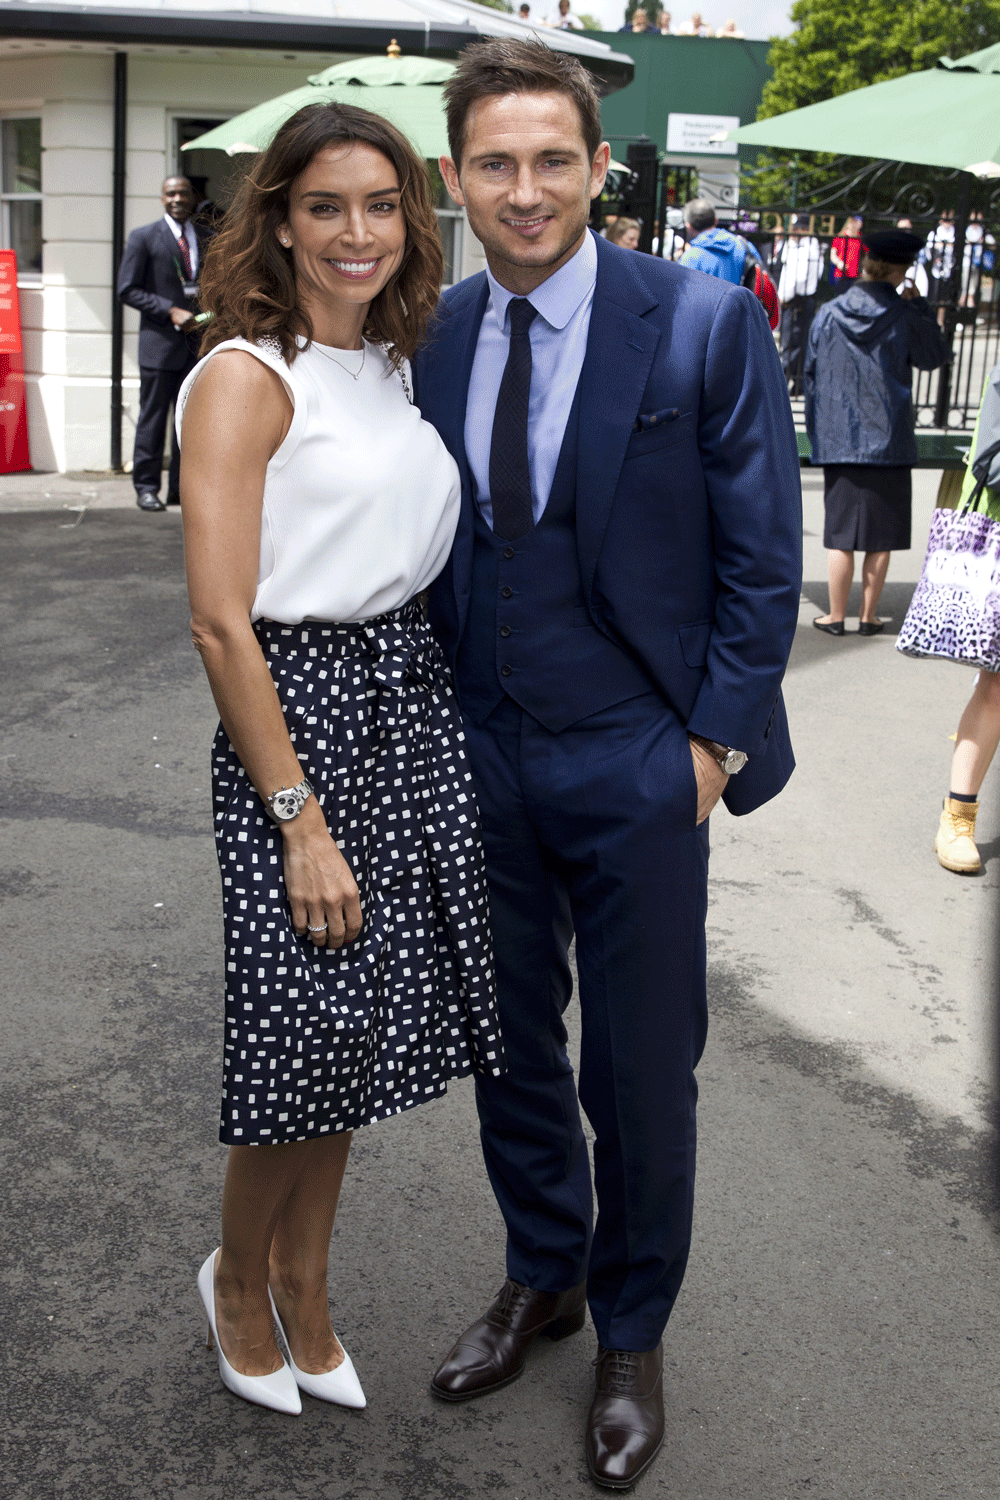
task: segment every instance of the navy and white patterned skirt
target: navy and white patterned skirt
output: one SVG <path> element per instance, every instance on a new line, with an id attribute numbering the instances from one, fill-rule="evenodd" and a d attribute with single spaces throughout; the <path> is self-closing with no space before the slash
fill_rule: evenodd
<path id="1" fill-rule="evenodd" d="M 457 707 L 443 655 L 414 601 L 396 611 L 361 624 L 256 622 L 254 628 L 276 685 L 296 753 L 359 887 L 364 926 L 357 940 L 338 949 L 319 948 L 294 932 L 282 877 L 282 839 L 220 725 L 212 753 L 217 852 L 222 873 L 226 947 L 225 1052 L 220 1140 L 231 1145 L 292 1142 L 363 1126 L 445 1093 L 449 1078 L 503 1071 L 478 816 Z"/>

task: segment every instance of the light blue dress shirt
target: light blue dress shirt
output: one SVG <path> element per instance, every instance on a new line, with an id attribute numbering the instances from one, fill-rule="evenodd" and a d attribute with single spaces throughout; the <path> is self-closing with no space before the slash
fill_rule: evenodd
<path id="1" fill-rule="evenodd" d="M 529 330 L 532 364 L 528 422 L 528 444 L 534 521 L 538 522 L 547 504 L 567 423 L 585 357 L 597 269 L 597 250 L 589 230 L 580 249 L 571 259 L 530 294 L 527 300 L 538 310 Z M 510 334 L 508 307 L 516 295 L 502 287 L 487 269 L 490 296 L 482 322 L 470 377 L 465 427 L 466 452 L 477 488 L 477 500 L 485 520 L 493 528 L 489 484 L 489 459 L 496 404 L 508 356 Z"/>

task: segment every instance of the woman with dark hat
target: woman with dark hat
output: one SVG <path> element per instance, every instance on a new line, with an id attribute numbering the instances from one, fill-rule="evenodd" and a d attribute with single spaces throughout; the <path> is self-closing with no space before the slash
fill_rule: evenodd
<path id="1" fill-rule="evenodd" d="M 924 242 L 907 231 L 892 229 L 866 235 L 859 282 L 821 308 L 812 322 L 805 365 L 805 412 L 813 463 L 824 465 L 825 507 L 824 546 L 828 549 L 829 613 L 814 620 L 815 628 L 841 637 L 857 549 L 864 552 L 859 634 L 876 635 L 884 628 L 875 614 L 892 551 L 910 548 L 911 508 L 911 468 L 917 459 L 912 402 L 912 369 L 935 369 L 948 361 L 948 348 L 927 302 L 912 287 L 896 293 Z"/>

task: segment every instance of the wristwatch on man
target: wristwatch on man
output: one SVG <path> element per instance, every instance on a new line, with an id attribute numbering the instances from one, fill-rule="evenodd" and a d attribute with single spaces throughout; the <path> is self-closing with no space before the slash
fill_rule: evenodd
<path id="1" fill-rule="evenodd" d="M 282 787 L 270 794 L 267 799 L 267 808 L 274 822 L 287 822 L 298 816 L 309 797 L 314 791 L 308 779 L 304 779 L 292 788 Z"/>
<path id="2" fill-rule="evenodd" d="M 735 775 L 746 765 L 748 757 L 745 752 L 717 743 L 697 734 L 689 733 L 689 738 L 708 751 L 727 775 Z"/>

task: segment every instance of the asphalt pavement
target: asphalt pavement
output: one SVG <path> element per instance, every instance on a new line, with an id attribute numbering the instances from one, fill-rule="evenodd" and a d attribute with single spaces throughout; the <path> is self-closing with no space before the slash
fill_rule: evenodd
<path id="1" fill-rule="evenodd" d="M 187 632 L 180 514 L 143 515 L 119 478 L 0 476 L 0 612 L 5 640 L 0 778 L 2 1256 L 0 1493 L 23 1500 L 558 1500 L 591 1494 L 580 1441 L 592 1384 L 593 1331 L 537 1350 L 517 1385 L 457 1408 L 432 1400 L 427 1378 L 453 1339 L 503 1280 L 502 1229 L 481 1166 L 471 1088 L 356 1135 L 330 1260 L 334 1319 L 369 1396 L 362 1414 L 307 1401 L 297 1421 L 245 1405 L 221 1388 L 195 1292 L 195 1272 L 216 1241 L 224 1152 L 216 1139 L 221 1045 L 221 916 L 207 789 L 214 706 Z M 1000 816 L 995 768 L 985 785 L 980 823 L 985 875 L 966 879 L 941 870 L 931 851 L 955 727 L 973 680 L 968 670 L 903 660 L 892 645 L 920 564 L 937 475 L 918 474 L 913 551 L 892 558 L 883 637 L 831 639 L 809 625 L 826 606 L 820 476 L 806 476 L 806 586 L 786 697 L 800 766 L 783 796 L 748 819 L 714 816 L 709 938 L 712 1027 L 700 1073 L 700 1168 L 691 1266 L 666 1337 L 667 1443 L 636 1494 L 646 1500 L 994 1500 L 998 1465 L 997 1244 L 990 1121 L 992 956 L 1000 879 Z"/>

